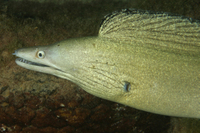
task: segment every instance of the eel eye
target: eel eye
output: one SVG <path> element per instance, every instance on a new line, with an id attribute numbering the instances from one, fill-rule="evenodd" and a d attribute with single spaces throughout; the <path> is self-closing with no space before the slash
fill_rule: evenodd
<path id="1" fill-rule="evenodd" d="M 38 51 L 37 53 L 37 57 L 41 59 L 43 59 L 45 56 L 45 52 L 43 51 Z"/>

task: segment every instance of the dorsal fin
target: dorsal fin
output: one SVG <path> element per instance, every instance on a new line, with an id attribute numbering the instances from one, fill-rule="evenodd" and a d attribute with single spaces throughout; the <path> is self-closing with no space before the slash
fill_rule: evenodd
<path id="1" fill-rule="evenodd" d="M 130 9 L 124 9 L 118 12 L 113 12 L 112 14 L 105 16 L 100 28 L 99 33 L 99 37 L 108 38 L 117 41 L 129 43 L 129 44 L 144 45 L 158 49 L 174 51 L 181 51 L 181 53 L 188 53 L 200 56 L 200 21 L 191 19 L 186 17 L 168 13 L 160 12 L 156 12 L 140 10 Z"/>

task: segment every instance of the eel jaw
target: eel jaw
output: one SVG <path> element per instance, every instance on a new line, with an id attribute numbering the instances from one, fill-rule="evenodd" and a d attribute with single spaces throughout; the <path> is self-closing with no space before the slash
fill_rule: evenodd
<path id="1" fill-rule="evenodd" d="M 43 67 L 50 67 L 50 66 L 38 63 L 32 62 L 22 58 L 18 58 L 14 61 L 16 61 L 16 63 L 20 63 L 18 62 L 24 63 L 28 65 L 33 65 Z"/>
<path id="2" fill-rule="evenodd" d="M 51 74 L 57 71 L 61 72 L 65 72 L 57 68 L 47 65 L 43 64 L 30 61 L 20 57 L 21 58 L 17 58 L 15 61 L 17 65 L 18 63 L 18 65 L 27 69 L 28 69 L 41 72 Z"/>

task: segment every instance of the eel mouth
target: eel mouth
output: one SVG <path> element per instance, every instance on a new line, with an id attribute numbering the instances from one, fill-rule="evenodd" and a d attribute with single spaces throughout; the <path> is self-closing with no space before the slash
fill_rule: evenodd
<path id="1" fill-rule="evenodd" d="M 39 63 L 34 62 L 26 60 L 27 59 L 21 58 L 17 58 L 16 61 L 17 62 L 23 63 L 25 65 L 29 65 L 33 67 L 35 66 L 36 67 L 44 68 L 48 69 L 46 68 L 56 70 L 61 72 L 64 73 L 62 72 L 66 73 L 60 69 L 50 66 Z M 28 68 L 27 66 L 26 68 Z"/>
<path id="2" fill-rule="evenodd" d="M 17 58 L 16 61 L 18 61 L 22 63 L 24 63 L 30 65 L 38 66 L 43 67 L 50 67 L 50 66 L 38 63 L 32 62 L 22 58 Z"/>

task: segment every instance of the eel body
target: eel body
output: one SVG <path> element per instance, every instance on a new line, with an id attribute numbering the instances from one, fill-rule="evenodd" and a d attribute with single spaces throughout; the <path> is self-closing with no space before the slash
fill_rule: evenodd
<path id="1" fill-rule="evenodd" d="M 121 11 L 115 12 L 105 17 L 101 25 L 98 36 L 78 38 L 69 39 L 47 46 L 40 46 L 28 48 L 23 48 L 15 51 L 14 55 L 21 57 L 16 59 L 16 63 L 20 66 L 28 69 L 50 74 L 72 81 L 89 93 L 101 98 L 123 104 L 131 107 L 150 112 L 165 115 L 183 117 L 200 118 L 200 24 L 198 20 L 172 14 L 160 12 L 155 13 L 150 11 L 144 11 L 132 9 L 126 9 Z"/>

